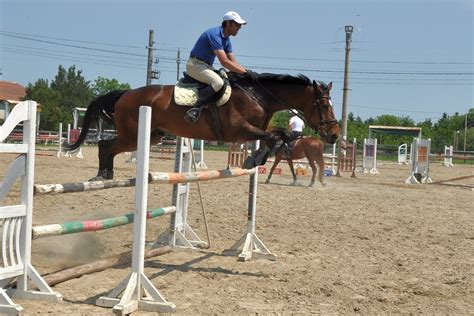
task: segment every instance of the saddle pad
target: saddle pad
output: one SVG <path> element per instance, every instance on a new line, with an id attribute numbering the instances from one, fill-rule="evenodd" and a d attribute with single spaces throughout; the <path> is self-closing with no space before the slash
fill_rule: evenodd
<path id="1" fill-rule="evenodd" d="M 194 106 L 198 99 L 199 94 L 198 89 L 198 85 L 196 84 L 182 83 L 180 79 L 174 88 L 174 100 L 177 105 L 186 106 Z M 231 95 L 231 87 L 226 85 L 226 89 L 223 95 L 216 103 L 218 107 L 223 105 L 228 102 Z"/>

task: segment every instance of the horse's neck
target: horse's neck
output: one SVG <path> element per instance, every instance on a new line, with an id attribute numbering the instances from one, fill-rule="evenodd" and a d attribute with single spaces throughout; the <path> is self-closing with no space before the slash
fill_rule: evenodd
<path id="1" fill-rule="evenodd" d="M 284 110 L 296 107 L 303 104 L 303 101 L 307 92 L 306 87 L 293 84 L 282 84 L 279 83 L 275 84 L 269 84 L 264 87 L 270 92 L 279 102 L 274 102 L 276 100 L 269 100 L 274 101 L 269 103 L 273 112 Z"/>

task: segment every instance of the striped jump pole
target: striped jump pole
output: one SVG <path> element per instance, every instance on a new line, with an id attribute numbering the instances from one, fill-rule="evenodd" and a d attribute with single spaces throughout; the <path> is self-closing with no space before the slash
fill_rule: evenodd
<path id="1" fill-rule="evenodd" d="M 134 212 L 126 215 L 98 220 L 76 221 L 72 221 L 59 224 L 51 224 L 32 227 L 32 235 L 33 239 L 54 236 L 83 232 L 87 232 L 103 230 L 130 224 L 134 221 Z M 164 215 L 173 213 L 177 210 L 175 206 L 153 209 L 146 213 L 146 218 L 149 219 L 158 217 Z"/>
<path id="2" fill-rule="evenodd" d="M 183 173 L 149 172 L 148 183 L 163 183 L 172 184 L 222 179 L 254 174 L 256 170 L 252 169 L 249 170 L 236 168 L 238 169 L 229 169 Z M 121 187 L 126 187 L 135 186 L 136 182 L 135 178 L 130 179 L 118 180 L 91 181 L 61 184 L 54 184 L 34 185 L 34 191 L 36 195 L 45 194 L 59 194 L 66 193 L 90 191 L 107 189 Z"/>

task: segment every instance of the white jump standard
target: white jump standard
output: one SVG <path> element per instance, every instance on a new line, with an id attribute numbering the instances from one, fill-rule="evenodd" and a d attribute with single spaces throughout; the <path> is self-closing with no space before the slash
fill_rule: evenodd
<path id="1" fill-rule="evenodd" d="M 24 310 L 21 306 L 13 302 L 12 298 L 43 300 L 57 302 L 62 301 L 62 296 L 52 290 L 36 270 L 31 263 L 31 250 L 33 203 L 33 194 L 35 151 L 36 117 L 36 101 L 25 101 L 17 104 L 4 123 L 0 128 L 0 142 L 4 140 L 18 123 L 23 122 L 23 144 L 8 144 L 0 143 L 0 152 L 5 153 L 16 153 L 21 154 L 11 164 L 7 171 L 3 181 L 0 186 L 0 199 L 4 198 L 19 177 L 21 182 L 20 193 L 20 204 L 0 207 L 0 219 L 3 225 L 2 248 L 2 266 L 0 266 L 0 314 L 19 314 Z M 16 278 L 16 288 L 9 288 L 9 284 Z M 34 291 L 32 285 L 39 289 Z"/>
<path id="2" fill-rule="evenodd" d="M 407 184 L 413 184 L 428 183 L 433 182 L 429 175 L 429 157 L 430 151 L 431 139 L 414 138 L 412 146 L 411 156 L 412 170 L 410 175 L 405 182 Z"/>

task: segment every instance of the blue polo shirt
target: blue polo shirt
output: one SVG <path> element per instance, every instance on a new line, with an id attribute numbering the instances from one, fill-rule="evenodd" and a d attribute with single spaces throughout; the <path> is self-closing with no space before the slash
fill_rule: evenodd
<path id="1" fill-rule="evenodd" d="M 202 60 L 211 65 L 213 64 L 216 56 L 215 55 L 214 50 L 222 50 L 227 53 L 232 53 L 233 51 L 231 43 L 230 38 L 224 36 L 224 31 L 222 26 L 217 26 L 207 30 L 199 37 L 191 51 L 190 56 L 194 56 L 198 59 Z"/>

